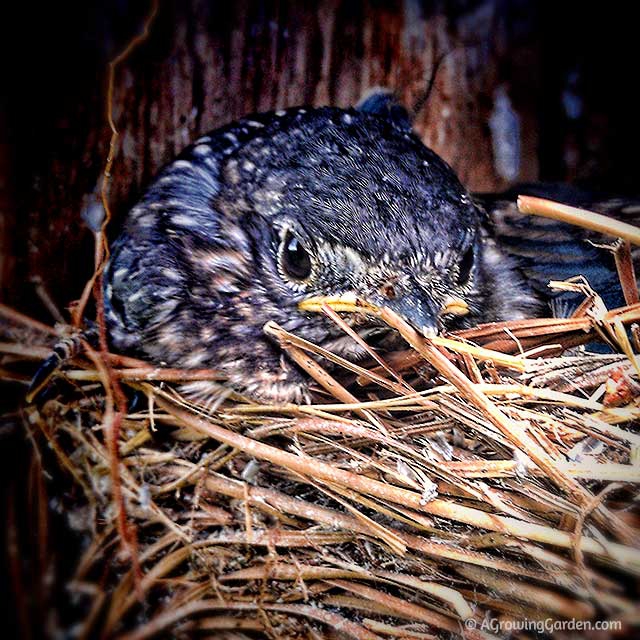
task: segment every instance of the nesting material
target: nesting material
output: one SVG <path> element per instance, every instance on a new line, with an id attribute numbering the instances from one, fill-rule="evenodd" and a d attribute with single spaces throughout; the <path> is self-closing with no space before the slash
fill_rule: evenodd
<path id="1" fill-rule="evenodd" d="M 215 371 L 180 371 L 87 349 L 63 368 L 45 400 L 24 408 L 29 432 L 38 450 L 52 449 L 54 456 L 44 456 L 52 494 L 60 490 L 68 524 L 81 537 L 73 579 L 63 587 L 74 595 L 77 637 L 190 637 L 197 631 L 216 637 L 268 637 L 429 638 L 457 634 L 471 639 L 501 636 L 514 629 L 524 638 L 542 629 L 560 637 L 581 624 L 605 621 L 617 634 L 637 623 L 640 534 L 636 497 L 640 419 L 638 338 L 640 303 L 607 312 L 596 294 L 580 282 L 557 284 L 582 291 L 586 300 L 573 317 L 486 325 L 444 337 L 426 339 L 388 310 L 367 308 L 398 330 L 408 344 L 405 351 L 381 355 L 370 350 L 371 361 L 353 365 L 271 324 L 264 328 L 318 382 L 313 405 L 263 406 L 233 395 L 221 383 L 219 395 L 198 406 L 177 391 L 180 382 L 217 378 Z M 42 358 L 53 331 L 3 307 L 3 374 L 10 377 L 21 360 Z M 363 310 L 357 301 L 316 300 L 314 309 L 341 324 L 337 311 Z M 608 343 L 616 353 L 600 356 L 574 347 L 594 340 Z"/>

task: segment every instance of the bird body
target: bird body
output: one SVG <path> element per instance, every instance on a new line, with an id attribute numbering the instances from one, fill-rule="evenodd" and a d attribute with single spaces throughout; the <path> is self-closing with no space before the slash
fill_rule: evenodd
<path id="1" fill-rule="evenodd" d="M 233 389 L 265 401 L 300 401 L 307 397 L 308 379 L 263 332 L 264 325 L 271 320 L 302 337 L 348 357 L 358 357 L 353 344 L 327 318 L 300 310 L 299 303 L 313 296 L 355 295 L 376 305 L 390 307 L 424 334 L 486 322 L 531 316 L 540 303 L 511 260 L 501 252 L 483 225 L 483 213 L 446 163 L 419 140 L 404 117 L 392 117 L 388 109 L 297 108 L 248 117 L 202 137 L 162 170 L 128 215 L 121 235 L 115 240 L 104 278 L 105 310 L 112 347 L 167 365 L 188 368 L 215 368 L 225 375 Z M 350 315 L 348 320 L 363 337 L 383 330 L 375 319 Z M 469 312 L 462 316 L 448 311 L 461 299 Z M 193 393 L 208 393 L 210 383 L 194 383 Z"/>

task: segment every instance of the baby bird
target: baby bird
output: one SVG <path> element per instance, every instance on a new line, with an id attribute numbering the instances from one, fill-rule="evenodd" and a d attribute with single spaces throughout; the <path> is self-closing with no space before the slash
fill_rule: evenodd
<path id="1" fill-rule="evenodd" d="M 248 117 L 203 136 L 163 169 L 128 215 L 123 231 L 114 243 L 103 281 L 106 317 L 112 347 L 162 364 L 184 368 L 213 368 L 223 373 L 232 389 L 257 399 L 270 402 L 301 401 L 307 398 L 309 380 L 262 330 L 269 320 L 346 358 L 358 357 L 353 344 L 328 318 L 299 309 L 302 302 L 313 297 L 354 295 L 375 305 L 389 307 L 425 335 L 484 322 L 521 318 L 533 314 L 540 303 L 511 260 L 502 253 L 483 226 L 483 213 L 449 167 L 413 133 L 405 111 L 376 98 L 356 109 L 296 108 Z M 383 330 L 375 319 L 351 314 L 347 319 L 365 338 Z M 190 386 L 191 393 L 207 394 L 214 383 L 200 382 Z"/>

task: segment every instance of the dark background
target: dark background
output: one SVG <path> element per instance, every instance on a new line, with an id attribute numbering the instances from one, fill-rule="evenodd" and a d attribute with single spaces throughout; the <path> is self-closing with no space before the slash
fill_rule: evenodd
<path id="1" fill-rule="evenodd" d="M 500 190 L 510 183 L 496 172 L 489 122 L 498 87 L 504 87 L 521 127 L 521 169 L 512 182 L 535 180 L 576 181 L 595 189 L 632 194 L 637 191 L 639 125 L 635 95 L 636 53 L 631 2 L 590 3 L 481 0 L 446 2 L 336 0 L 320 2 L 220 2 L 163 0 L 150 37 L 119 69 L 116 80 L 115 105 L 121 144 L 115 167 L 111 200 L 117 218 L 122 215 L 159 167 L 201 133 L 247 113 L 304 103 L 351 106 L 373 85 L 392 87 L 407 105 L 414 105 L 428 86 L 438 60 L 443 57 L 428 100 L 415 119 L 422 138 L 451 164 L 471 190 Z M 34 292 L 33 278 L 41 278 L 61 309 L 78 295 L 92 267 L 92 241 L 79 215 L 99 190 L 109 136 L 105 115 L 106 64 L 140 28 L 147 2 L 23 3 L 3 23 L 3 103 L 0 112 L 0 173 L 2 220 L 0 224 L 0 298 L 49 319 Z M 576 112 L 569 114 L 565 106 L 568 99 Z"/>
<path id="2" fill-rule="evenodd" d="M 553 2 L 482 0 L 447 2 L 335 0 L 331 2 L 217 2 L 164 0 L 150 36 L 117 71 L 114 105 L 121 137 L 110 198 L 115 215 L 113 229 L 158 168 L 199 134 L 250 112 L 303 104 L 353 105 L 373 85 L 393 88 L 406 105 L 416 105 L 433 80 L 430 96 L 417 115 L 414 125 L 426 143 L 448 160 L 470 190 L 499 191 L 514 182 L 536 180 L 569 181 L 612 194 L 637 195 L 639 126 L 637 100 L 637 26 L 632 3 Z M 62 310 L 77 297 L 93 269 L 93 240 L 80 215 L 99 193 L 109 140 L 105 94 L 108 62 L 140 28 L 148 3 L 119 1 L 91 3 L 22 3 L 3 16 L 0 37 L 2 68 L 0 103 L 0 300 L 45 321 L 53 322 L 35 289 L 39 281 Z M 45 635 L 55 607 L 64 603 L 63 579 L 75 556 L 49 557 L 46 550 L 55 548 L 56 523 L 46 531 L 53 539 L 42 540 L 46 487 L 42 477 L 29 471 L 32 460 L 16 413 L 0 431 L 0 484 L 13 501 L 7 516 L 14 562 L 11 591 L 18 585 L 29 597 L 12 607 L 5 629 L 21 622 L 20 637 Z M 505 92 L 520 123 L 520 170 L 511 180 L 497 170 L 490 121 L 499 87 Z"/>

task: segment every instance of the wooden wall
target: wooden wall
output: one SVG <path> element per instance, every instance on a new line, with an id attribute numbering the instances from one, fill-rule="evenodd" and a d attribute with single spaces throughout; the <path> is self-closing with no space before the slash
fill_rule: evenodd
<path id="1" fill-rule="evenodd" d="M 631 97 L 632 60 L 624 58 L 629 20 L 612 10 L 591 12 L 581 4 L 488 0 L 438 2 L 363 0 L 325 0 L 318 2 L 283 0 L 229 2 L 160 0 L 160 11 L 146 42 L 119 68 L 116 79 L 115 111 L 121 136 L 110 198 L 116 215 L 114 226 L 158 168 L 198 135 L 245 113 L 302 104 L 351 106 L 374 85 L 392 87 L 407 105 L 414 105 L 424 93 L 437 69 L 430 98 L 416 116 L 415 126 L 425 142 L 449 162 L 471 190 L 497 190 L 515 181 L 581 179 L 616 188 L 633 188 L 638 169 L 630 162 L 636 147 L 638 127 Z M 24 310 L 48 318 L 35 292 L 34 280 L 40 279 L 61 308 L 77 297 L 92 268 L 92 240 L 81 219 L 82 210 L 97 197 L 106 156 L 109 134 L 105 116 L 106 64 L 139 29 L 148 4 L 118 0 L 99 3 L 49 3 L 35 10 L 28 4 L 8 27 L 25 30 L 25 37 L 12 44 L 3 37 L 9 85 L 0 117 L 1 218 L 0 223 L 0 296 Z M 504 156 L 505 141 L 518 141 L 517 163 Z"/>

